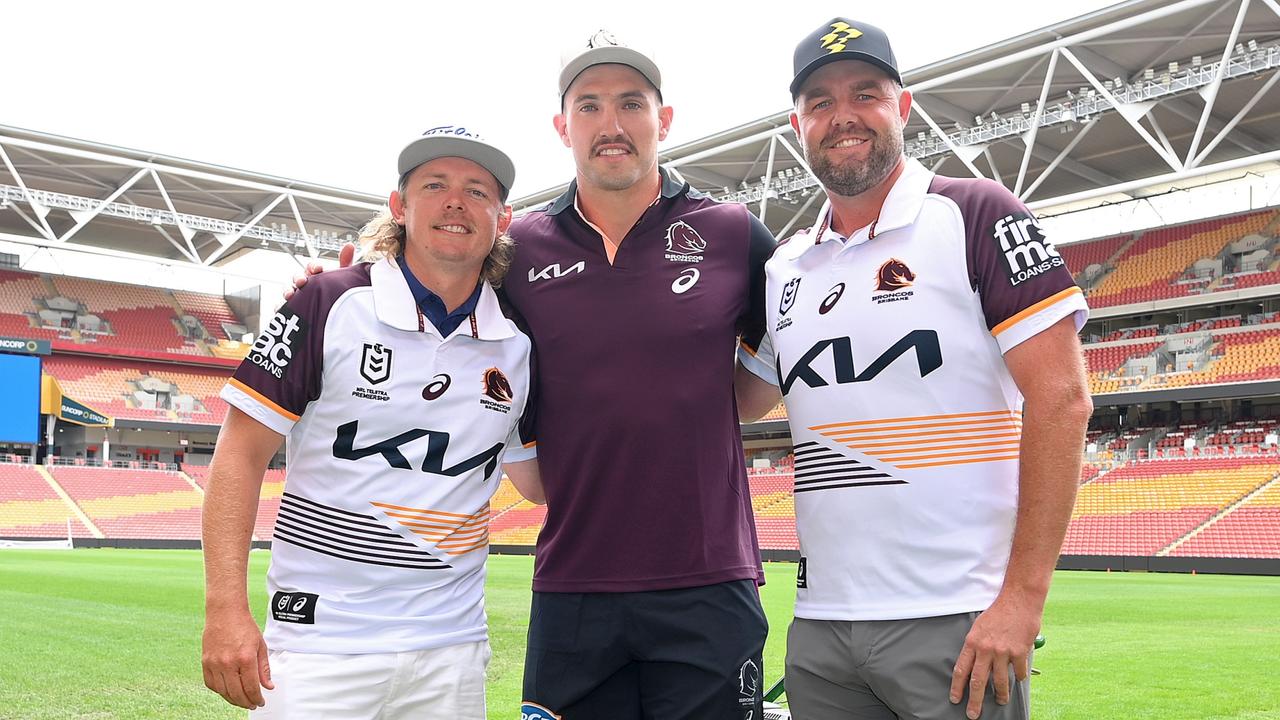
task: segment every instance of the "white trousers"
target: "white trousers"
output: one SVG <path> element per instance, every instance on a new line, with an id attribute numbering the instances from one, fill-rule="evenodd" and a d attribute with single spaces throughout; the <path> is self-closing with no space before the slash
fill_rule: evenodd
<path id="1" fill-rule="evenodd" d="M 465 720 L 485 720 L 485 670 L 491 655 L 488 640 L 414 652 L 340 655 L 271 651 L 269 657 L 274 690 L 264 690 L 265 707 L 249 712 L 250 720 L 401 720 L 437 717 Z"/>

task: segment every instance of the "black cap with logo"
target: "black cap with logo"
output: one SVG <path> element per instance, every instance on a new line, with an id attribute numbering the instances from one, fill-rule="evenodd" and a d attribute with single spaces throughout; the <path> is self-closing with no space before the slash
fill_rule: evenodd
<path id="1" fill-rule="evenodd" d="M 878 66 L 901 86 L 902 80 L 887 34 L 877 27 L 843 18 L 834 18 L 817 29 L 797 45 L 793 57 L 794 78 L 790 85 L 793 100 L 797 98 L 800 87 L 810 74 L 828 63 L 840 60 L 860 60 Z"/>

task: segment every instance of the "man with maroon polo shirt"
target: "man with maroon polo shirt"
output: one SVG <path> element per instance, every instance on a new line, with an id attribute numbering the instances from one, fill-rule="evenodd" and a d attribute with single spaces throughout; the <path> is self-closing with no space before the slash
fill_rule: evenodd
<path id="1" fill-rule="evenodd" d="M 776 243 L 767 228 L 742 205 L 716 203 L 657 165 L 657 146 L 671 126 L 672 108 L 662 105 L 660 72 L 652 60 L 601 32 L 563 66 L 559 84 L 562 107 L 554 122 L 561 140 L 574 154 L 577 175 L 564 195 L 511 223 L 517 253 L 502 291 L 535 345 L 535 389 L 521 434 L 538 459 L 505 466 L 526 497 L 543 488 L 549 512 L 538 542 L 521 712 L 523 720 L 626 720 L 659 717 L 665 720 L 762 719 L 762 653 L 768 627 L 755 586 L 763 581 L 736 406 L 736 382 L 749 372 L 736 365 L 730 347 L 740 342 L 739 357 L 754 353 L 764 334 L 764 264 Z"/>
<path id="2" fill-rule="evenodd" d="M 671 125 L 672 109 L 662 105 L 660 72 L 651 59 L 600 32 L 560 74 L 561 112 L 554 121 L 561 140 L 574 153 L 577 175 L 564 195 L 513 222 L 518 251 L 505 290 L 536 344 L 538 389 L 531 431 L 549 512 L 538 541 L 522 710 L 526 718 L 684 718 L 705 720 L 761 718 L 761 655 L 767 629 L 755 586 L 762 578 L 734 395 L 735 361 L 728 349 L 739 340 L 753 351 L 763 334 L 762 268 L 775 243 L 770 233 L 743 205 L 714 202 L 657 165 L 657 146 Z"/>

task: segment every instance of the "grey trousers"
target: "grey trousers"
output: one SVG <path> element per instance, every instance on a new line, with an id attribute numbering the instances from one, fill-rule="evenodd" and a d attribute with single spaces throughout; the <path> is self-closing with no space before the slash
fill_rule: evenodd
<path id="1" fill-rule="evenodd" d="M 795 618 L 788 633 L 785 675 L 786 692 L 792 717 L 796 720 L 965 720 L 967 694 L 957 706 L 948 701 L 952 671 L 967 634 L 979 612 L 939 617 L 889 621 L 830 621 Z M 983 703 L 980 720 L 1029 720 L 1029 681 L 1017 682 L 1010 669 L 1010 703 L 998 706 L 989 683 Z"/>

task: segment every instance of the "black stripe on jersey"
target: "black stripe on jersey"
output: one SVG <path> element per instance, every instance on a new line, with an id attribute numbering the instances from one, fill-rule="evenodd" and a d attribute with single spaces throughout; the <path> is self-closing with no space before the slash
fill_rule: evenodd
<path id="1" fill-rule="evenodd" d="M 793 450 L 793 454 L 796 458 L 815 452 L 820 452 L 826 449 L 813 442 L 805 442 L 794 446 Z"/>
<path id="2" fill-rule="evenodd" d="M 444 564 L 434 558 L 434 564 L 423 561 L 416 561 L 405 558 L 391 556 L 367 555 L 354 555 L 342 552 L 344 548 L 338 547 L 312 539 L 296 536 L 287 529 L 283 529 L 278 526 L 275 534 L 277 539 L 311 551 L 345 560 L 377 565 L 426 570 L 451 568 L 452 566 Z M 392 559 L 399 562 L 386 562 Z"/>
<path id="3" fill-rule="evenodd" d="M 848 473 L 833 477 L 824 477 L 802 480 L 796 479 L 793 484 L 797 488 L 803 486 L 821 483 L 848 480 L 859 480 L 877 478 L 889 478 L 894 480 L 898 479 L 886 473 L 880 472 L 865 472 L 861 473 Z"/>
<path id="4" fill-rule="evenodd" d="M 796 487 L 793 492 L 797 493 L 802 492 L 854 487 L 873 486 L 903 484 L 907 484 L 906 481 L 893 479 L 895 480 L 887 480 L 845 483 L 832 485 L 813 486 L 805 487 Z"/>
<path id="5" fill-rule="evenodd" d="M 334 519 L 357 525 L 362 525 L 384 531 L 388 529 L 374 517 L 361 514 L 322 504 L 304 497 L 285 492 L 282 496 L 282 505 L 285 499 L 301 502 L 314 507 L 320 511 L 324 511 L 338 515 Z M 383 532 L 382 534 L 389 537 L 400 537 Z"/>
<path id="6" fill-rule="evenodd" d="M 852 476 L 862 476 L 862 473 L 871 472 L 888 477 L 889 475 L 880 472 L 875 468 L 864 466 L 848 466 L 828 469 L 808 470 L 801 472 L 796 472 L 794 476 L 796 479 L 837 475 Z"/>
<path id="7" fill-rule="evenodd" d="M 826 451 L 822 451 L 820 455 L 818 451 L 812 451 L 814 454 L 799 457 L 796 458 L 795 465 L 800 466 L 822 461 L 831 460 L 850 460 L 847 456 L 834 452 Z"/>
<path id="8" fill-rule="evenodd" d="M 418 548 L 415 544 L 394 533 L 385 532 L 386 526 L 381 526 L 384 532 L 367 531 L 362 528 L 352 528 L 346 525 L 327 522 L 326 518 L 332 517 L 323 513 L 315 512 L 292 504 L 288 505 L 282 503 L 279 509 L 278 517 L 288 517 L 298 520 L 308 520 L 329 532 L 353 539 L 362 540 L 390 545 L 397 545 L 413 548 Z"/>
<path id="9" fill-rule="evenodd" d="M 336 533 L 327 528 L 309 523 L 301 519 L 279 515 L 277 519 L 277 527 L 285 527 L 297 534 L 307 536 L 315 536 L 336 543 L 355 548 L 361 548 L 385 553 L 404 554 L 410 557 L 424 558 L 432 562 L 441 562 L 425 551 L 411 545 L 405 547 L 396 545 L 374 544 L 358 541 L 367 539 Z"/>
<path id="10" fill-rule="evenodd" d="M 797 464 L 798 471 L 802 469 L 806 472 L 823 468 L 842 467 L 851 470 L 869 470 L 873 468 L 861 464 L 859 461 L 843 459 L 839 461 L 811 463 Z M 797 471 L 797 475 L 801 474 Z"/>

